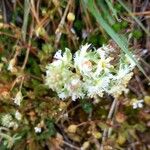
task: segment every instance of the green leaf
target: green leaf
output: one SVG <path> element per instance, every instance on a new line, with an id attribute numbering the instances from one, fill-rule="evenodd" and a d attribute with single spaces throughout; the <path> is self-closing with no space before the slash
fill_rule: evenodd
<path id="1" fill-rule="evenodd" d="M 135 129 L 139 131 L 144 132 L 146 128 L 144 123 L 141 122 L 140 124 L 136 124 L 134 127 Z"/>
<path id="2" fill-rule="evenodd" d="M 143 35 L 141 31 L 139 30 L 134 30 L 133 33 L 133 37 L 137 38 L 135 39 L 140 39 L 142 36 Z"/>
<path id="3" fill-rule="evenodd" d="M 42 51 L 46 54 L 50 54 L 54 52 L 54 48 L 50 45 L 52 44 L 43 44 L 42 47 Z"/>
<path id="4" fill-rule="evenodd" d="M 0 145 L 0 150 L 8 150 L 7 146 L 3 144 L 5 143 L 2 141 L 2 143 Z"/>
<path id="5" fill-rule="evenodd" d="M 93 107 L 92 103 L 89 102 L 85 100 L 82 100 L 81 103 L 81 105 L 83 109 L 86 113 L 88 113 L 92 112 L 93 108 Z"/>
<path id="6" fill-rule="evenodd" d="M 54 125 L 54 121 L 51 119 L 46 119 L 45 122 L 47 129 L 37 136 L 37 139 L 40 140 L 45 140 L 51 137 L 52 135 L 53 137 L 56 133 L 56 130 Z"/>
<path id="7" fill-rule="evenodd" d="M 41 74 L 41 70 L 38 63 L 33 57 L 29 57 L 28 64 L 29 65 L 28 70 L 35 75 L 40 76 Z"/>

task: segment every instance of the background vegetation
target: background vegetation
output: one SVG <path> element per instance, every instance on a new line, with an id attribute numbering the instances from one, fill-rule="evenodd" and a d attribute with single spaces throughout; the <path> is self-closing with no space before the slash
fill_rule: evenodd
<path id="1" fill-rule="evenodd" d="M 126 149 L 131 150 L 145 150 L 150 149 L 150 90 L 149 86 L 150 82 L 149 76 L 150 72 L 150 4 L 149 0 L 80 0 L 23 0 L 1 0 L 0 3 L 0 121 L 0 150 L 12 149 L 17 150 L 41 150 L 50 149 L 55 150 L 63 149 L 67 150 L 74 149 L 87 149 L 122 150 Z M 111 106 L 113 98 L 107 95 L 103 98 L 91 99 L 86 99 L 74 101 L 70 99 L 63 101 L 59 99 L 56 93 L 48 89 L 44 84 L 45 70 L 45 66 L 53 60 L 53 56 L 58 49 L 64 50 L 66 46 L 71 49 L 73 54 L 81 45 L 86 43 L 92 43 L 93 46 L 100 47 L 104 44 L 111 44 L 116 50 L 118 49 L 124 52 L 128 55 L 136 62 L 137 66 L 134 71 L 134 75 L 128 86 L 129 90 L 128 94 L 121 95 L 118 100 L 118 109 L 114 114 L 112 119 L 106 119 Z M 132 102 L 140 99 L 144 100 L 144 106 L 141 108 L 133 109 Z M 103 129 L 112 127 L 113 131 L 109 138 L 103 139 Z M 19 90 L 21 92 L 22 100 L 20 106 L 14 104 L 14 99 Z M 21 119 L 15 119 L 16 111 L 21 114 Z M 16 124 L 12 126 L 7 126 L 12 120 Z M 35 127 L 41 128 L 41 132 L 36 132 Z M 130 52 L 139 57 L 137 61 Z M 8 69 L 11 65 L 12 69 Z"/>

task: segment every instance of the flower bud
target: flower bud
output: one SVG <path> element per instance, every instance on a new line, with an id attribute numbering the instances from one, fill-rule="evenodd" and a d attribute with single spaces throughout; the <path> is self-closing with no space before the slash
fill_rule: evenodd
<path id="1" fill-rule="evenodd" d="M 119 145 L 123 145 L 125 143 L 126 139 L 125 137 L 120 134 L 118 137 L 117 142 Z"/>
<path id="2" fill-rule="evenodd" d="M 67 130 L 69 131 L 67 132 L 74 133 L 75 133 L 77 129 L 77 126 L 73 124 L 69 126 Z"/>
<path id="3" fill-rule="evenodd" d="M 75 19 L 75 15 L 71 12 L 69 12 L 67 16 L 68 21 L 73 22 Z"/>
<path id="4" fill-rule="evenodd" d="M 150 106 L 150 96 L 145 96 L 144 98 L 144 102 L 148 105 Z"/>
<path id="5" fill-rule="evenodd" d="M 116 114 L 116 121 L 119 123 L 123 123 L 126 119 L 126 117 L 123 113 L 119 112 Z"/>

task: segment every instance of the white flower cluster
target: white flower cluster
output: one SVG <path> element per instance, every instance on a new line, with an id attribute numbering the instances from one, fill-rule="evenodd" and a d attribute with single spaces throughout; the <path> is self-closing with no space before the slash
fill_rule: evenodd
<path id="1" fill-rule="evenodd" d="M 14 128 L 18 128 L 18 124 L 14 121 L 13 120 L 12 116 L 9 114 L 4 115 L 1 119 L 1 122 L 2 126 L 9 128 L 13 127 Z"/>
<path id="2" fill-rule="evenodd" d="M 103 98 L 103 94 L 106 93 L 113 96 L 113 97 L 117 97 L 123 93 L 121 92 L 127 92 L 126 87 L 133 74 L 132 71 L 135 67 L 135 63 L 126 55 L 122 54 L 118 63 L 114 65 L 112 62 L 114 58 L 110 56 L 111 52 L 116 50 L 112 46 L 108 45 L 97 49 L 93 48 L 91 51 L 90 44 L 86 44 L 81 46 L 81 48 L 75 53 L 73 58 L 69 49 L 65 49 L 65 51 L 62 55 L 62 51 L 60 49 L 54 56 L 54 61 L 48 65 L 47 64 L 46 71 L 46 77 L 45 82 L 48 87 L 54 91 L 56 91 L 58 95 L 62 100 L 71 96 L 73 101 L 79 98 L 89 97 L 92 98 L 97 95 Z"/>
<path id="3" fill-rule="evenodd" d="M 21 91 L 18 91 L 15 97 L 16 98 L 13 98 L 15 104 L 19 106 L 20 106 L 23 99 L 23 97 Z"/>
<path id="4" fill-rule="evenodd" d="M 142 108 L 143 106 L 144 100 L 142 98 L 141 100 L 133 99 L 132 102 L 133 100 L 132 107 L 133 105 L 133 109 Z"/>
<path id="5" fill-rule="evenodd" d="M 17 110 L 15 113 L 15 118 L 13 118 L 11 114 L 6 114 L 1 117 L 0 122 L 1 125 L 8 128 L 13 128 L 17 129 L 18 127 L 18 122 L 17 124 L 16 120 L 20 121 L 22 118 L 22 117 L 21 113 Z"/>
<path id="6" fill-rule="evenodd" d="M 39 127 L 34 127 L 35 133 L 41 133 L 42 129 Z"/>

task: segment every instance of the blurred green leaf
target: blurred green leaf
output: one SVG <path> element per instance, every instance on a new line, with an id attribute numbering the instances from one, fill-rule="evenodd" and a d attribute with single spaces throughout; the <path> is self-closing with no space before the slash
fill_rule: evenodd
<path id="1" fill-rule="evenodd" d="M 40 76 L 41 74 L 41 70 L 38 63 L 37 63 L 36 59 L 32 58 L 34 57 L 29 57 L 28 64 L 28 68 L 29 72 L 33 73 L 35 75 Z"/>
<path id="2" fill-rule="evenodd" d="M 50 54 L 54 52 L 54 49 L 51 44 L 43 44 L 42 47 L 42 51 L 46 54 Z"/>
<path id="3" fill-rule="evenodd" d="M 83 109 L 86 113 L 91 113 L 93 109 L 93 107 L 92 103 L 91 103 L 86 100 L 81 100 L 81 105 Z"/>
<path id="4" fill-rule="evenodd" d="M 38 135 L 37 139 L 41 140 L 45 140 L 51 137 L 52 135 L 53 137 L 56 133 L 56 130 L 54 126 L 54 121 L 53 120 L 48 118 L 48 119 L 45 120 L 45 122 L 47 130 L 45 130 L 39 135 Z"/>
<path id="5" fill-rule="evenodd" d="M 132 33 L 134 38 L 139 39 L 141 38 L 143 34 L 142 31 L 138 30 L 134 30 Z"/>

